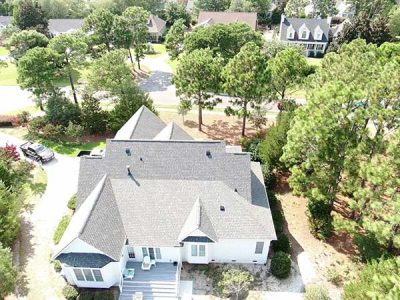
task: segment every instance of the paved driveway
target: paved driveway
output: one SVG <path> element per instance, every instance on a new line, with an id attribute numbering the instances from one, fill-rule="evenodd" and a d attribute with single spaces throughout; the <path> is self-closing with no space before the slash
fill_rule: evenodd
<path id="1" fill-rule="evenodd" d="M 67 203 L 69 199 L 77 190 L 77 180 L 79 168 L 79 159 L 56 154 L 56 158 L 43 166 L 48 178 L 48 184 L 45 192 L 39 202 L 34 208 L 32 212 L 25 212 L 22 217 L 22 223 L 20 245 L 20 262 L 23 268 L 22 275 L 22 282 L 17 291 L 17 295 L 19 299 L 39 300 L 46 299 L 63 299 L 61 295 L 61 290 L 64 285 L 63 279 L 55 273 L 52 266 L 49 261 L 52 250 L 52 239 L 53 233 L 61 218 L 67 211 Z M 19 146 L 23 141 L 4 134 L 0 134 L 0 145 L 11 143 Z"/>

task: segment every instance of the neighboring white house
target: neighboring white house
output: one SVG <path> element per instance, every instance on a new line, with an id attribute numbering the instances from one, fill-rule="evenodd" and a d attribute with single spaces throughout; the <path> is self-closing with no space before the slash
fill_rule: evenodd
<path id="1" fill-rule="evenodd" d="M 223 141 L 196 141 L 174 123 L 167 124 L 143 106 L 120 130 L 112 140 L 107 140 L 105 156 L 81 157 L 76 211 L 61 241 L 55 250 L 53 258 L 61 262 L 64 276 L 69 283 L 81 287 L 108 288 L 112 286 L 121 286 L 121 299 L 132 299 L 132 294 L 139 291 L 150 297 L 163 296 L 176 298 L 179 285 L 179 278 L 182 262 L 197 264 L 222 263 L 243 263 L 266 264 L 270 243 L 276 237 L 260 164 L 250 161 L 250 153 L 242 153 L 240 149 L 227 147 Z M 154 265 L 150 271 L 143 271 L 140 264 L 147 255 Z M 163 283 L 157 288 L 148 284 L 154 281 Z M 128 278 L 131 270 L 135 269 L 133 278 Z"/>
<path id="2" fill-rule="evenodd" d="M 281 41 L 288 43 L 293 43 L 302 45 L 304 48 L 306 56 L 316 56 L 323 55 L 327 48 L 329 41 L 329 36 L 331 20 L 330 16 L 326 19 L 311 18 L 289 18 L 282 14 L 281 19 L 279 37 Z"/>

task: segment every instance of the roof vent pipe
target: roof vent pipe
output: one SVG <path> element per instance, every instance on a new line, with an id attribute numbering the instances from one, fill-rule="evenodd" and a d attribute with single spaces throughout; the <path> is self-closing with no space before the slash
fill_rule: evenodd
<path id="1" fill-rule="evenodd" d="M 131 169 L 130 171 L 130 166 L 128 165 L 125 167 L 127 168 L 127 172 L 128 176 L 132 176 Z"/>
<path id="2" fill-rule="evenodd" d="M 221 205 L 220 207 L 220 211 L 224 212 L 225 211 L 225 207 Z"/>

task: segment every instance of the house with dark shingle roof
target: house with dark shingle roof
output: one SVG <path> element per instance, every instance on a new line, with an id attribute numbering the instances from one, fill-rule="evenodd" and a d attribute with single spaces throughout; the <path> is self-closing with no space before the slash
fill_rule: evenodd
<path id="1" fill-rule="evenodd" d="M 167 22 L 155 15 L 151 14 L 148 20 L 147 24 L 150 40 L 153 42 L 159 42 L 163 35 L 166 29 L 166 23 Z"/>
<path id="2" fill-rule="evenodd" d="M 242 22 L 248 24 L 253 30 L 257 30 L 257 13 L 249 12 L 226 12 L 204 11 L 200 11 L 198 17 L 198 21 L 195 27 L 204 26 L 209 26 L 215 24 L 220 24 L 218 23 L 227 24 L 237 22 Z"/>
<path id="3" fill-rule="evenodd" d="M 223 141 L 197 141 L 174 123 L 166 124 L 143 105 L 117 133 L 114 139 L 108 140 L 103 156 L 81 156 L 76 210 L 60 242 L 55 249 L 53 257 L 61 262 L 63 274 L 68 282 L 79 287 L 100 288 L 119 286 L 121 291 L 120 299 L 132 299 L 133 293 L 140 292 L 150 299 L 157 297 L 177 297 L 182 262 L 194 264 L 227 263 L 243 263 L 266 264 L 270 243 L 276 237 L 260 164 L 251 161 L 249 153 L 243 153 L 239 147 L 227 147 Z M 142 261 L 150 259 L 151 270 L 142 270 Z"/>
<path id="4" fill-rule="evenodd" d="M 312 18 L 289 18 L 282 14 L 281 18 L 279 38 L 282 42 L 298 44 L 303 46 L 307 56 L 316 56 L 323 55 L 325 52 L 329 43 L 329 37 L 331 18 L 324 19 Z"/>

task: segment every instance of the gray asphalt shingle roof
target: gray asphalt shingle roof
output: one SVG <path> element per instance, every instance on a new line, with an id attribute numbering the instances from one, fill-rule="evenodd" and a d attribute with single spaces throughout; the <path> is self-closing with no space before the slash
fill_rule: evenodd
<path id="1" fill-rule="evenodd" d="M 138 246 L 176 246 L 194 230 L 199 230 L 215 242 L 221 239 L 276 239 L 262 175 L 260 164 L 251 162 L 249 153 L 227 152 L 224 141 L 194 141 L 182 130 L 173 124 L 166 125 L 155 121 L 157 117 L 144 107 L 121 133 L 136 136 L 146 135 L 146 139 L 107 140 L 105 155 L 101 157 L 81 157 L 77 198 L 77 213 L 86 199 L 94 199 L 92 190 L 101 189 L 79 234 L 79 238 L 98 249 L 113 259 L 118 259 L 126 239 L 132 244 Z M 186 140 L 174 140 L 172 136 L 186 137 Z M 162 140 L 152 139 L 158 135 Z M 152 123 L 146 128 L 146 122 Z M 171 135 L 169 139 L 165 139 L 166 135 Z M 221 212 L 221 205 L 226 209 Z"/>
<path id="2" fill-rule="evenodd" d="M 330 25 L 327 19 L 322 19 L 314 18 L 310 19 L 304 18 L 292 18 L 284 17 L 284 21 L 282 22 L 280 28 L 280 37 L 281 41 L 290 41 L 313 42 L 320 42 L 327 43 L 329 40 L 329 35 Z M 310 34 L 308 40 L 300 39 L 299 36 L 299 32 L 300 28 L 304 23 L 309 30 L 310 30 Z M 318 25 L 323 32 L 322 40 L 314 40 L 314 31 L 317 27 Z M 287 39 L 287 31 L 290 26 L 291 25 L 295 31 L 294 39 Z"/>
<path id="3" fill-rule="evenodd" d="M 102 254 L 94 253 L 61 253 L 56 259 L 70 267 L 94 268 L 101 268 L 110 263 L 115 261 L 107 256 Z"/>
<path id="4" fill-rule="evenodd" d="M 75 31 L 81 29 L 82 25 L 83 25 L 84 19 L 49 19 L 49 31 L 54 34 L 72 32 L 70 31 Z"/>
<path id="5" fill-rule="evenodd" d="M 220 23 L 227 24 L 237 22 L 242 22 L 246 23 L 255 31 L 257 27 L 257 13 L 249 12 L 226 12 L 204 11 L 200 11 L 198 18 L 198 24 L 207 24 L 211 25 Z"/>
<path id="6" fill-rule="evenodd" d="M 162 33 L 164 30 L 166 26 L 166 21 L 165 21 L 157 16 L 151 14 L 147 23 L 147 25 L 149 33 Z"/>

